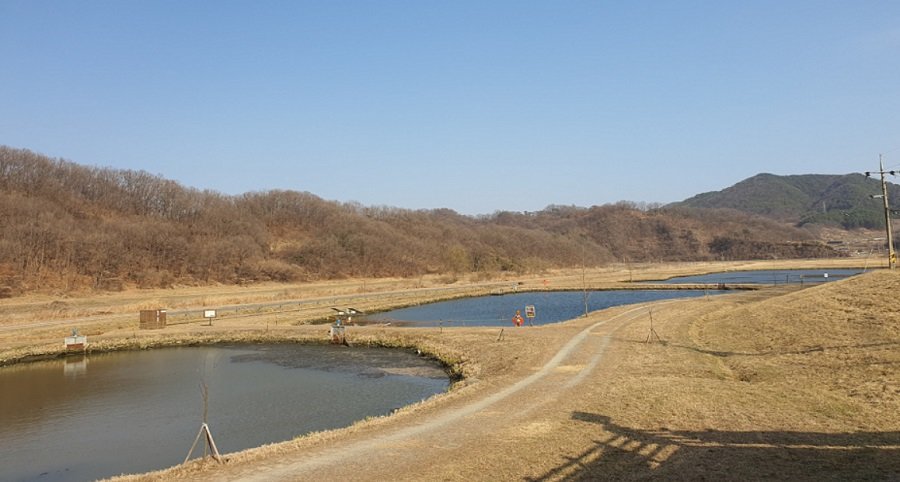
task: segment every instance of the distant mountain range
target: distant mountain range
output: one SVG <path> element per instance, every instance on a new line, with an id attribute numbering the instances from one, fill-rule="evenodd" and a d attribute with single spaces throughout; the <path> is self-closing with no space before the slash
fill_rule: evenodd
<path id="1" fill-rule="evenodd" d="M 764 173 L 749 178 L 723 190 L 699 194 L 671 206 L 695 208 L 728 208 L 798 225 L 815 224 L 839 226 L 846 229 L 861 228 L 884 228 L 884 218 L 882 200 L 870 196 L 882 194 L 878 174 L 867 178 L 864 174 L 822 175 L 817 174 L 780 176 Z M 900 186 L 888 183 L 889 201 L 892 207 L 900 208 Z"/>
<path id="2" fill-rule="evenodd" d="M 806 193 L 773 177 L 760 176 L 723 191 L 701 196 L 706 206 L 734 208 L 780 216 L 779 220 L 731 210 L 654 206 L 626 202 L 588 207 L 551 205 L 539 212 L 498 212 L 488 216 L 469 217 L 447 209 L 415 210 L 328 201 L 308 192 L 273 190 L 232 196 L 191 188 L 146 172 L 86 166 L 0 145 L 0 298 L 41 290 L 116 290 L 130 287 L 151 288 L 218 283 L 286 282 L 353 277 L 409 277 L 440 273 L 449 281 L 465 276 L 483 277 L 499 273 L 539 273 L 549 269 L 601 265 L 617 262 L 650 262 L 829 257 L 843 254 L 817 238 L 815 231 L 793 227 L 781 219 L 800 218 L 823 195 Z M 858 205 L 875 189 L 862 179 Z M 819 183 L 823 189 L 837 181 Z"/>

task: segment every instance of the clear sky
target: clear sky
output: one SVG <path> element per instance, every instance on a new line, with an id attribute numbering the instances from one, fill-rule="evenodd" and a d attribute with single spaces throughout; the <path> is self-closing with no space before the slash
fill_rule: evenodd
<path id="1" fill-rule="evenodd" d="M 844 173 L 876 169 L 880 152 L 889 166 L 900 164 L 900 1 L 730 1 L 331 1 L 92 1 L 0 0 L 0 143 L 87 165 L 148 171 L 193 187 L 231 194 L 276 189 L 307 191 L 327 199 L 417 209 L 450 208 L 465 214 L 539 210 L 551 204 L 590 206 L 625 200 L 667 203 L 726 186 L 763 171 L 777 174 Z"/>

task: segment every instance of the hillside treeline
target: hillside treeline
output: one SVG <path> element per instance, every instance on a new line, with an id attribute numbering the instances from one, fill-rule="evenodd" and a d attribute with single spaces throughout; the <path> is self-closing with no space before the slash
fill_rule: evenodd
<path id="1" fill-rule="evenodd" d="M 326 201 L 310 193 L 290 191 L 257 192 L 234 196 L 189 188 L 146 172 L 83 166 L 23 150 L 0 146 L 0 293 L 8 296 L 40 289 L 72 290 L 81 289 L 115 290 L 128 286 L 165 287 L 177 284 L 240 283 L 263 281 L 293 281 L 361 276 L 371 277 L 510 272 L 533 272 L 556 267 L 595 266 L 610 262 L 832 256 L 833 251 L 811 240 L 804 231 L 733 211 L 650 208 L 628 202 L 588 208 L 553 206 L 532 214 L 503 212 L 473 218 L 448 210 L 413 210 Z"/>

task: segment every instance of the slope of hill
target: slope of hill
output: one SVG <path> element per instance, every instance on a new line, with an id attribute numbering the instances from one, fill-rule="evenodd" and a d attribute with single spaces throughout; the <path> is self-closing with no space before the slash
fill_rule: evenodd
<path id="1" fill-rule="evenodd" d="M 883 210 L 880 201 L 870 197 L 881 193 L 879 181 L 860 174 L 832 175 L 802 175 L 780 176 L 769 174 L 759 174 L 720 191 L 700 194 L 673 205 L 697 208 L 728 208 L 797 224 L 817 224 L 838 225 L 847 229 L 863 227 L 875 229 L 884 227 Z M 900 205 L 900 186 L 889 183 L 889 199 L 892 205 Z"/>
<path id="2" fill-rule="evenodd" d="M 756 216 L 686 208 L 647 209 L 628 202 L 588 208 L 552 206 L 535 213 L 499 212 L 489 216 L 469 217 L 447 209 L 413 210 L 327 201 L 307 192 L 271 191 L 232 196 L 189 188 L 145 172 L 87 167 L 24 150 L 0 147 L 0 297 L 40 289 L 117 289 L 124 286 L 163 287 L 179 284 L 240 283 L 270 280 L 282 281 L 350 277 L 414 276 L 427 273 L 456 275 L 505 271 L 536 272 L 553 267 L 595 266 L 614 261 L 640 261 L 775 258 L 834 256 L 834 251 L 814 241 L 808 232 Z"/>

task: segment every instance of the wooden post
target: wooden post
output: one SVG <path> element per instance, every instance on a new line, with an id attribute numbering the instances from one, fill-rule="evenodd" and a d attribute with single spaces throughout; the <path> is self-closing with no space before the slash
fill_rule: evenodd
<path id="1" fill-rule="evenodd" d="M 653 327 L 652 308 L 649 310 L 650 324 L 650 331 L 646 340 L 645 343 L 650 343 L 652 339 L 655 335 L 656 340 L 661 342 L 661 340 L 659 336 L 655 331 Z"/>
<path id="2" fill-rule="evenodd" d="M 192 446 L 183 463 L 187 463 L 191 456 L 200 438 L 205 435 L 205 441 L 204 452 L 208 449 L 209 449 L 211 457 L 221 464 L 223 462 L 222 458 L 216 446 L 208 426 L 206 423 L 203 423 L 198 433 Z"/>
<path id="3" fill-rule="evenodd" d="M 192 446 L 183 463 L 187 463 L 191 456 L 200 438 L 205 435 L 204 454 L 204 460 L 206 457 L 208 448 L 211 455 L 217 462 L 222 463 L 223 461 L 215 444 L 207 423 L 208 407 L 208 387 L 205 380 L 201 383 L 201 393 L 203 400 L 203 422 Z"/>

